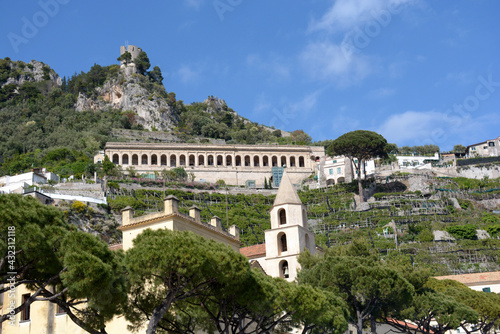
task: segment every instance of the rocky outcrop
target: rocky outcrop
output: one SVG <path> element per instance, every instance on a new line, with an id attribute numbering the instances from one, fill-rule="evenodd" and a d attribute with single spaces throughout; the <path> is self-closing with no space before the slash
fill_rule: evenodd
<path id="1" fill-rule="evenodd" d="M 120 73 L 120 76 L 106 81 L 103 86 L 96 88 L 97 98 L 92 98 L 80 93 L 75 107 L 77 111 L 90 110 L 98 110 L 119 109 L 126 111 L 133 111 L 136 115 L 135 120 L 145 128 L 149 130 L 157 129 L 163 131 L 172 129 L 178 123 L 176 105 L 170 101 L 160 92 L 146 89 L 144 83 L 147 78 L 136 75 L 126 76 Z"/>
<path id="2" fill-rule="evenodd" d="M 5 82 L 1 84 L 2 87 L 9 84 L 15 84 L 17 87 L 27 82 L 40 82 L 48 80 L 59 86 L 62 84 L 62 80 L 56 72 L 47 65 L 42 62 L 33 60 L 27 64 L 21 61 L 8 61 L 8 65 L 10 66 L 10 75 Z"/>

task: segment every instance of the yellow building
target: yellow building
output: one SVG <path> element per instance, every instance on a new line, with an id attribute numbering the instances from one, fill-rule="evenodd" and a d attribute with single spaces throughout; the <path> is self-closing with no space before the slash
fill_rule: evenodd
<path id="1" fill-rule="evenodd" d="M 227 244 L 236 251 L 240 251 L 239 229 L 234 225 L 229 228 L 229 233 L 223 231 L 220 218 L 214 216 L 208 224 L 201 221 L 200 209 L 194 206 L 190 208 L 189 215 L 185 215 L 179 212 L 179 200 L 173 196 L 168 196 L 164 201 L 164 211 L 139 217 L 133 219 L 133 210 L 129 208 L 122 209 L 122 219 L 123 245 L 115 245 L 111 248 L 122 248 L 126 250 L 132 247 L 134 238 L 146 228 L 157 229 L 164 228 L 179 231 L 190 231 L 206 238 Z M 25 311 L 18 313 L 13 321 L 6 321 L 2 323 L 0 334 L 83 334 L 88 333 L 78 326 L 54 303 L 37 301 L 31 304 Z M 14 300 L 16 307 L 22 304 L 33 292 L 28 290 L 23 286 L 17 286 L 15 294 L 10 296 L 7 292 L 0 299 L 2 303 L 2 314 L 9 313 L 8 306 Z M 105 326 L 108 333 L 128 333 L 126 320 L 122 317 L 117 317 Z"/>

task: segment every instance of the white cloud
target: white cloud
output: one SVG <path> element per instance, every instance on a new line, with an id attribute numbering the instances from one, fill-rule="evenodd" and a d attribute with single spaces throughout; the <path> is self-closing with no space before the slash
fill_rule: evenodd
<path id="1" fill-rule="evenodd" d="M 329 32 L 335 32 L 351 30 L 366 22 L 373 20 L 381 19 L 383 15 L 388 15 L 390 21 L 390 16 L 401 12 L 401 6 L 414 2 L 413 0 L 336 0 L 329 10 L 324 14 L 322 18 L 311 23 L 309 29 L 310 31 L 321 30 L 325 30 Z"/>
<path id="2" fill-rule="evenodd" d="M 474 82 L 477 80 L 473 72 L 469 71 L 470 72 L 452 72 L 447 74 L 446 79 L 446 80 L 454 82 L 460 84 L 469 84 Z"/>
<path id="3" fill-rule="evenodd" d="M 199 68 L 194 69 L 192 66 L 187 65 L 183 65 L 177 70 L 177 74 L 181 82 L 185 84 L 195 82 L 199 80 L 202 70 Z"/>
<path id="4" fill-rule="evenodd" d="M 489 133 L 500 125 L 500 115 L 493 114 L 476 116 L 474 115 L 464 117 L 450 110 L 445 112 L 430 110 L 432 111 L 407 111 L 403 113 L 392 115 L 381 124 L 376 131 L 384 136 L 389 142 L 396 143 L 400 146 L 407 145 L 413 145 L 436 144 L 442 149 L 447 150 L 451 149 L 455 144 L 472 142 L 474 137 L 479 134 Z"/>
<path id="5" fill-rule="evenodd" d="M 197 10 L 201 7 L 201 5 L 207 0 L 184 0 L 184 3 L 188 6 Z"/>
<path id="6" fill-rule="evenodd" d="M 270 77 L 274 79 L 278 78 L 281 79 L 288 79 L 290 76 L 290 69 L 286 62 L 283 58 L 273 55 L 269 56 L 265 61 L 259 54 L 252 54 L 247 56 L 246 62 L 248 66 L 255 68 L 260 71 L 262 71 L 271 74 Z"/>
<path id="7" fill-rule="evenodd" d="M 396 89 L 386 88 L 380 88 L 372 90 L 368 93 L 368 97 L 371 98 L 376 99 L 385 98 L 394 95 L 396 91 L 394 90 Z"/>
<path id="8" fill-rule="evenodd" d="M 328 41 L 323 42 L 317 42 L 308 44 L 300 55 L 300 59 L 304 67 L 310 76 L 314 79 L 333 81 L 342 86 L 352 84 L 360 81 L 366 77 L 371 71 L 370 61 L 367 56 L 357 53 L 352 52 L 343 45 L 338 45 Z"/>

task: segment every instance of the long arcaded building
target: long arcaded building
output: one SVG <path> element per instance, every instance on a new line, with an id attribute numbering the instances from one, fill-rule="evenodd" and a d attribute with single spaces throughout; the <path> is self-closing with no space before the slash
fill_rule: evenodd
<path id="1" fill-rule="evenodd" d="M 194 173 L 196 181 L 216 182 L 218 180 L 224 180 L 227 184 L 236 185 L 245 185 L 247 181 L 255 181 L 256 187 L 263 187 L 265 178 L 269 179 L 272 175 L 272 167 L 285 167 L 292 182 L 298 183 L 313 173 L 319 160 L 325 154 L 323 146 L 269 145 L 217 145 L 213 144 L 145 143 L 136 143 L 108 142 L 105 147 L 105 153 L 113 163 L 122 166 L 124 170 L 132 165 L 138 173 L 150 173 L 183 166 L 188 173 Z"/>

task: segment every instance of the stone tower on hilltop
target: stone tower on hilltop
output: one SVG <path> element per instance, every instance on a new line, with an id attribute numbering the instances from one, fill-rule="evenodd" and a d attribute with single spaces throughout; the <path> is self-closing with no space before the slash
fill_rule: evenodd
<path id="1" fill-rule="evenodd" d="M 131 55 L 131 61 L 127 62 L 124 60 L 121 61 L 121 65 L 120 68 L 124 71 L 125 75 L 130 75 L 136 73 L 136 67 L 134 62 L 133 61 L 142 51 L 142 49 L 136 46 L 132 45 L 127 45 L 129 46 L 121 46 L 120 49 L 120 56 L 124 54 L 125 52 L 129 52 Z"/>

